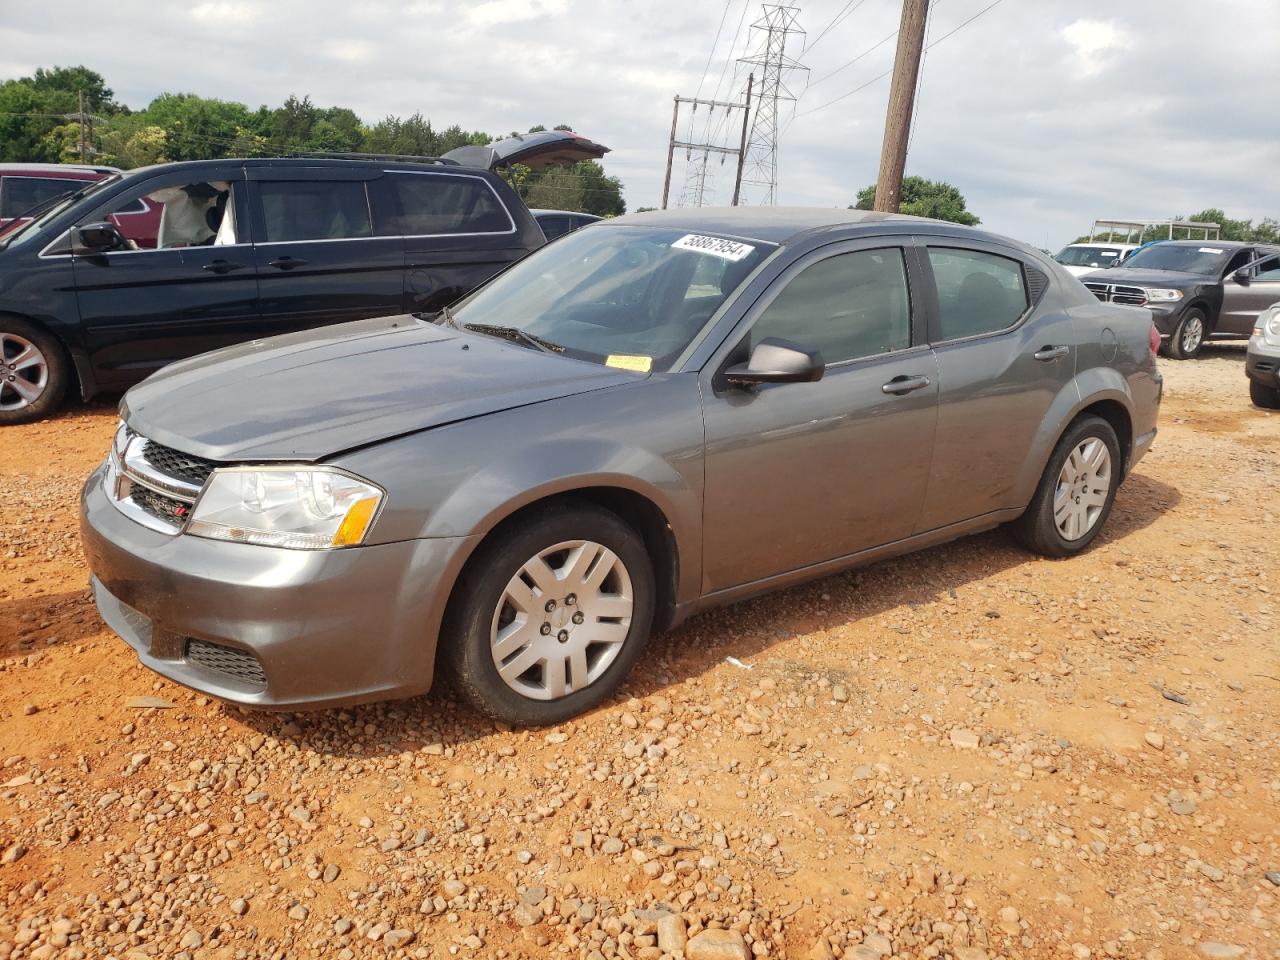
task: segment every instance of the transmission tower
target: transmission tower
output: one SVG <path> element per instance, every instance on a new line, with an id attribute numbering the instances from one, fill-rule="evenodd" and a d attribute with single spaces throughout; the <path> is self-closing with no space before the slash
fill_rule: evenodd
<path id="1" fill-rule="evenodd" d="M 763 4 L 763 16 L 750 27 L 758 38 L 754 54 L 741 58 L 740 62 L 758 67 L 762 77 L 754 115 L 747 144 L 743 183 L 757 188 L 761 205 L 775 205 L 777 198 L 777 167 L 779 102 L 795 101 L 783 78 L 791 71 L 809 69 L 785 54 L 789 38 L 804 36 L 804 30 L 798 26 L 799 8 L 793 5 Z"/>

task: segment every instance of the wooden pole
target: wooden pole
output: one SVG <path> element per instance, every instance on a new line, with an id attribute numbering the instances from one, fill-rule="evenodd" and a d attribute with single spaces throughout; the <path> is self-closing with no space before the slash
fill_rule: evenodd
<path id="1" fill-rule="evenodd" d="M 680 97 L 675 96 L 673 106 L 673 117 L 669 141 L 669 145 L 661 206 L 662 209 L 667 209 L 672 172 L 678 117 Z"/>
<path id="2" fill-rule="evenodd" d="M 85 100 L 83 90 L 79 91 L 79 112 L 78 116 L 79 128 L 79 154 L 81 163 L 85 163 L 87 158 L 87 148 L 85 118 Z"/>
<path id="3" fill-rule="evenodd" d="M 903 0 L 899 34 L 887 111 L 881 160 L 874 205 L 874 210 L 894 213 L 898 211 L 917 82 L 922 51 L 929 0 Z"/>
<path id="4" fill-rule="evenodd" d="M 740 144 L 735 182 L 732 203 L 735 206 L 739 205 L 740 191 L 743 176 L 750 116 L 754 74 L 749 74 Z"/>

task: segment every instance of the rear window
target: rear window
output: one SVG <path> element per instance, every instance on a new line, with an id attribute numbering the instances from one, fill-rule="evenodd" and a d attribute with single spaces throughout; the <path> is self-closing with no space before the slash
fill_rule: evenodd
<path id="1" fill-rule="evenodd" d="M 364 181 L 260 181 L 258 185 L 264 222 L 266 242 L 359 238 L 372 236 L 370 211 Z"/>
<path id="2" fill-rule="evenodd" d="M 386 223 L 380 223 L 379 232 L 383 234 L 410 236 L 492 233 L 507 233 L 514 230 L 514 224 L 504 207 L 486 181 L 477 177 L 430 173 L 403 173 L 389 172 L 384 179 L 390 206 Z"/>
<path id="3" fill-rule="evenodd" d="M 53 198 L 79 189 L 85 185 L 85 181 L 77 179 L 63 178 L 18 176 L 9 175 L 0 180 L 0 218 L 15 218 L 35 206 Z"/>

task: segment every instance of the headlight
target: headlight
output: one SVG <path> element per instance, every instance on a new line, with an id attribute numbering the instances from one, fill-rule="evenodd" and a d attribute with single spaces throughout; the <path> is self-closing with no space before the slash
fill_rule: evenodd
<path id="1" fill-rule="evenodd" d="M 122 457 L 132 433 L 126 425 L 124 421 L 120 420 L 114 435 L 112 445 L 112 452 L 118 457 Z"/>
<path id="2" fill-rule="evenodd" d="M 1276 304 L 1261 313 L 1258 319 L 1256 326 L 1253 332 L 1255 336 L 1261 336 L 1268 344 L 1280 346 L 1280 304 Z"/>
<path id="3" fill-rule="evenodd" d="M 334 468 L 282 467 L 216 468 L 195 506 L 185 532 L 201 537 L 296 549 L 323 549 L 358 545 L 363 541 L 383 497 L 383 490 Z"/>
<path id="4" fill-rule="evenodd" d="M 1183 299 L 1183 293 L 1181 290 L 1164 288 L 1146 288 L 1146 294 L 1148 301 L 1155 302 L 1164 302 L 1177 301 Z"/>

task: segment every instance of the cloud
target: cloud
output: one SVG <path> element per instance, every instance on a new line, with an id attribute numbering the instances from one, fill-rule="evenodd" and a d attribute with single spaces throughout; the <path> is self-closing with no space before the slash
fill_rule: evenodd
<path id="1" fill-rule="evenodd" d="M 206 0 L 206 2 L 199 3 L 190 10 L 190 16 L 197 20 L 214 24 L 246 23 L 257 19 L 260 11 L 247 2 L 234 2 L 234 0 Z"/>
<path id="2" fill-rule="evenodd" d="M 362 63 L 372 59 L 375 52 L 373 45 L 367 41 L 355 39 L 329 41 L 325 44 L 324 51 L 327 56 L 334 60 L 347 63 Z"/>
<path id="3" fill-rule="evenodd" d="M 1062 35 L 1073 50 L 1073 58 L 1076 68 L 1087 77 L 1099 73 L 1108 65 L 1112 54 L 1127 49 L 1130 45 L 1127 33 L 1113 22 L 1087 19 L 1079 19 L 1062 29 Z"/>

